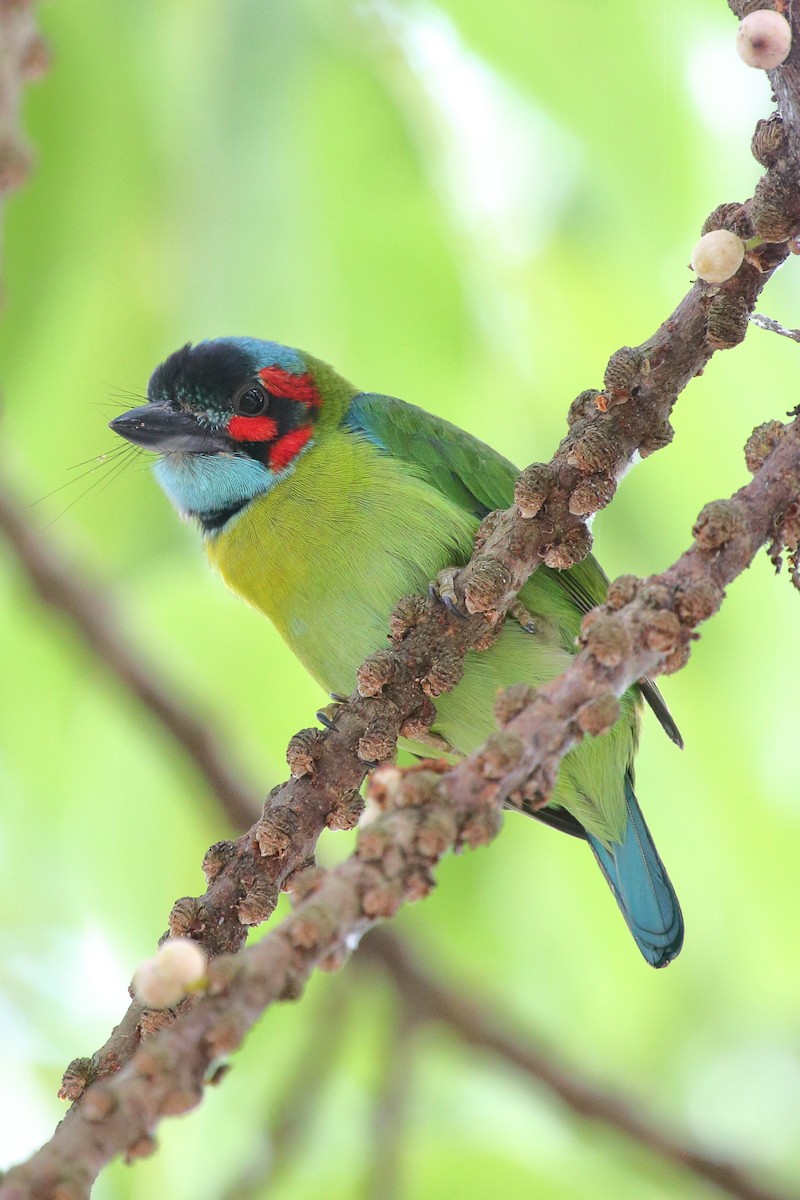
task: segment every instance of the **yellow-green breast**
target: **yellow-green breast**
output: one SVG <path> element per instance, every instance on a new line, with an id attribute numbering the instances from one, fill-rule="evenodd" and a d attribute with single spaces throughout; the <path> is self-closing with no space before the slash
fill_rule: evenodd
<path id="1" fill-rule="evenodd" d="M 381 453 L 374 445 L 349 433 L 329 431 L 323 440 L 298 458 L 295 469 L 270 492 L 257 498 L 218 535 L 205 539 L 207 556 L 233 590 L 268 616 L 309 671 L 327 691 L 350 692 L 354 686 L 356 670 L 365 656 L 386 643 L 388 617 L 400 596 L 424 590 L 443 565 L 468 558 L 478 521 L 415 475 L 409 466 Z"/>

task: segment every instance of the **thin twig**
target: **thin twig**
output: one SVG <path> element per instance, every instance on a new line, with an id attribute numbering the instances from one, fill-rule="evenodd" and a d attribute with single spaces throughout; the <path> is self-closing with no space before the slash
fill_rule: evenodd
<path id="1" fill-rule="evenodd" d="M 463 1040 L 498 1057 L 529 1078 L 541 1083 L 578 1116 L 603 1123 L 665 1160 L 708 1181 L 739 1200 L 779 1200 L 783 1194 L 760 1184 L 746 1171 L 731 1162 L 709 1156 L 688 1141 L 664 1130 L 661 1123 L 642 1115 L 642 1103 L 591 1083 L 552 1054 L 536 1045 L 529 1034 L 514 1029 L 509 1018 L 497 1015 L 503 1007 L 495 998 L 476 996 L 474 987 L 446 985 L 423 966 L 400 938 L 383 929 L 372 931 L 365 940 L 357 959 L 375 962 L 388 972 L 402 997 L 419 1019 L 438 1021 Z"/>
<path id="2" fill-rule="evenodd" d="M 775 319 L 763 314 L 755 313 L 750 316 L 750 322 L 763 330 L 770 331 L 790 339 L 796 342 L 800 342 L 800 329 L 788 329 Z"/>

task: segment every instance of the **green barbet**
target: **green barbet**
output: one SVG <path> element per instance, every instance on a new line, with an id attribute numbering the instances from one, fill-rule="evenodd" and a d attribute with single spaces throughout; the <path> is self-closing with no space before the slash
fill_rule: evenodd
<path id="1" fill-rule="evenodd" d="M 517 469 L 495 451 L 456 427 L 398 399 L 359 391 L 324 363 L 304 353 L 270 342 L 236 337 L 182 347 L 155 370 L 148 385 L 148 403 L 113 420 L 110 427 L 131 442 L 159 454 L 154 475 L 181 516 L 197 520 L 208 559 L 235 592 L 270 618 L 297 656 L 327 693 L 351 693 L 359 663 L 386 643 L 389 615 L 402 595 L 424 592 L 445 568 L 468 561 L 478 524 L 488 511 L 511 506 Z M 589 843 L 644 958 L 655 967 L 664 966 L 678 954 L 684 937 L 681 909 L 633 793 L 633 766 L 643 695 L 673 740 L 681 738 L 654 684 L 644 681 L 623 696 L 621 716 L 607 735 L 587 738 L 564 758 L 549 806 L 532 815 Z M 493 706 L 499 689 L 520 681 L 539 686 L 565 668 L 573 655 L 582 615 L 605 598 L 607 579 L 592 557 L 561 573 L 541 565 L 519 594 L 532 623 L 507 618 L 501 635 L 486 652 L 467 654 L 463 678 L 454 690 L 437 698 L 431 743 L 409 747 L 421 754 L 468 754 L 494 730 Z"/>

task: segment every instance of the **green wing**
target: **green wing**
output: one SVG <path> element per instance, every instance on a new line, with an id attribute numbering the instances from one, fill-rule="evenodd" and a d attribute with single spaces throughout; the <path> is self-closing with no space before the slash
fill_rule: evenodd
<path id="1" fill-rule="evenodd" d="M 345 417 L 345 426 L 370 440 L 388 453 L 413 465 L 433 486 L 479 518 L 496 509 L 507 509 L 513 502 L 514 484 L 520 470 L 492 448 L 458 427 L 402 400 L 380 395 L 362 393 L 354 398 Z M 604 601 L 608 584 L 607 577 L 593 556 L 589 556 L 567 572 L 550 571 L 547 567 L 539 568 L 556 579 L 581 611 L 586 612 Z"/>
<path id="2" fill-rule="evenodd" d="M 345 427 L 369 440 L 389 454 L 410 464 L 434 487 L 480 519 L 493 509 L 507 509 L 513 503 L 514 484 L 519 472 L 514 465 L 486 444 L 452 424 L 402 400 L 377 394 L 361 393 L 353 399 L 344 417 Z M 583 614 L 604 601 L 609 581 L 594 557 L 590 555 L 568 571 L 553 571 L 544 566 L 538 568 L 556 581 Z M 641 684 L 644 696 L 670 738 L 682 746 L 681 736 L 656 686 L 648 679 Z"/>
<path id="3" fill-rule="evenodd" d="M 363 436 L 393 456 L 413 465 L 432 485 L 463 508 L 480 518 L 496 508 L 508 508 L 513 500 L 514 482 L 519 472 L 510 462 L 488 446 L 452 424 L 401 400 L 381 395 L 361 393 L 354 398 L 344 418 L 345 426 Z"/>

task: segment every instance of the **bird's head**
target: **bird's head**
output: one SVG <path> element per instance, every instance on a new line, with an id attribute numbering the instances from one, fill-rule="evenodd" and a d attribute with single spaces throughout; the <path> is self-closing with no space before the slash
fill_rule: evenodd
<path id="1" fill-rule="evenodd" d="M 296 461 L 331 424 L 338 423 L 355 390 L 325 364 L 297 350 L 269 342 L 245 338 L 225 338 L 185 346 L 171 355 L 153 372 L 148 385 L 148 402 L 110 421 L 110 428 L 131 442 L 161 456 L 154 470 L 160 484 L 182 516 L 197 517 L 207 533 L 220 529 L 253 498 L 268 491 L 294 468 Z"/>

